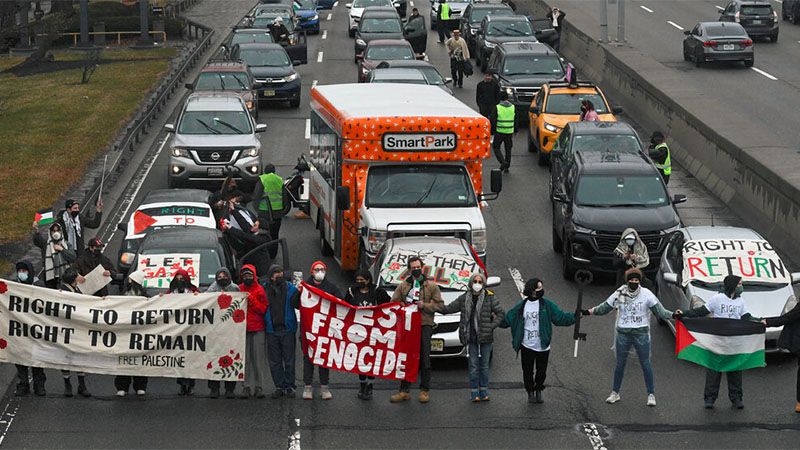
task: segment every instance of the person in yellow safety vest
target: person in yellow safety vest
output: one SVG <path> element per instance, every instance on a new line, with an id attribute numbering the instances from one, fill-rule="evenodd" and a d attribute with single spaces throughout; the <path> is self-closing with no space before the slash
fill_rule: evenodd
<path id="1" fill-rule="evenodd" d="M 282 218 L 285 213 L 284 208 L 284 182 L 283 178 L 276 174 L 274 165 L 269 163 L 264 166 L 264 172 L 258 179 L 253 194 L 253 198 L 257 201 L 256 205 L 259 218 L 264 220 L 268 224 L 268 228 L 271 239 L 278 239 Z M 269 248 L 270 257 L 274 259 L 277 254 L 278 246 L 274 245 Z"/>
<path id="2" fill-rule="evenodd" d="M 508 173 L 511 161 L 511 152 L 513 141 L 513 134 L 516 132 L 515 107 L 508 99 L 509 97 L 507 91 L 501 91 L 500 97 L 501 101 L 497 106 L 490 118 L 492 127 L 493 141 L 493 149 L 496 157 L 500 164 L 500 168 L 503 172 Z M 505 157 L 501 151 L 501 144 L 505 149 Z"/>
<path id="3" fill-rule="evenodd" d="M 449 4 L 447 4 L 447 0 L 440 0 L 439 8 L 437 14 L 437 28 L 439 39 L 440 44 L 444 43 L 445 38 L 450 38 L 450 34 L 449 25 L 451 9 Z"/>
<path id="4" fill-rule="evenodd" d="M 671 173 L 671 156 L 669 148 L 665 141 L 665 135 L 660 131 L 654 131 L 651 136 L 650 145 L 648 149 L 648 154 L 653 161 L 664 179 L 665 185 L 668 184 Z"/>

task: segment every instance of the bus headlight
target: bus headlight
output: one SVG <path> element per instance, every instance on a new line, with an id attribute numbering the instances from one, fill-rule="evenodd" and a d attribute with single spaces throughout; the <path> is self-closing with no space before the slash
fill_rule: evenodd
<path id="1" fill-rule="evenodd" d="M 383 244 L 387 238 L 387 231 L 383 231 L 370 229 L 367 236 L 368 246 L 368 250 L 372 253 L 378 252 L 380 248 Z"/>

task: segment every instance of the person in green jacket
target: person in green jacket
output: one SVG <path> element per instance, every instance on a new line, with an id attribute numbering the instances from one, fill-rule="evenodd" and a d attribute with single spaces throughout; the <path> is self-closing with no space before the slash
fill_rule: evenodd
<path id="1" fill-rule="evenodd" d="M 511 327 L 512 345 L 515 351 L 522 354 L 521 360 L 524 385 L 527 392 L 529 403 L 543 403 L 543 396 L 552 335 L 552 325 L 561 326 L 572 326 L 575 322 L 575 314 L 562 311 L 554 302 L 544 297 L 544 289 L 543 282 L 537 278 L 532 278 L 525 283 L 523 294 L 524 298 L 515 305 L 506 315 L 503 327 Z M 534 377 L 534 367 L 536 371 Z"/>

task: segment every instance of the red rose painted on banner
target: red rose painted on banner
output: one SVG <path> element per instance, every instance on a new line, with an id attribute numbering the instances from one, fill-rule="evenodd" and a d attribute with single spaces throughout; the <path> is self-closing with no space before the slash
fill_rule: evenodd
<path id="1" fill-rule="evenodd" d="M 470 272 L 466 270 L 462 270 L 458 272 L 459 277 L 464 278 L 469 277 L 470 273 Z"/>
<path id="2" fill-rule="evenodd" d="M 234 360 L 230 357 L 226 355 L 227 356 L 220 357 L 218 362 L 220 367 L 222 368 L 226 368 L 232 365 Z"/>
<path id="3" fill-rule="evenodd" d="M 244 373 L 239 372 L 241 373 L 238 374 L 238 378 L 241 380 L 245 379 L 244 378 Z"/>
<path id="4" fill-rule="evenodd" d="M 210 361 L 207 365 L 207 370 L 209 370 L 213 368 L 213 363 L 211 362 Z"/>
<path id="5" fill-rule="evenodd" d="M 389 266 L 389 270 L 391 270 L 395 271 L 400 269 L 401 267 L 399 263 L 395 262 L 394 262 Z"/>
<path id="6" fill-rule="evenodd" d="M 0 338 L 0 350 L 4 349 L 6 348 L 8 344 L 6 340 Z"/>
<path id="7" fill-rule="evenodd" d="M 237 360 L 241 359 L 240 358 L 240 355 L 241 354 L 237 353 L 234 359 Z"/>
<path id="8" fill-rule="evenodd" d="M 1 281 L 0 282 L 0 294 L 3 294 L 7 292 L 7 285 L 5 282 Z"/>
<path id="9" fill-rule="evenodd" d="M 222 294 L 218 296 L 217 300 L 219 307 L 219 308 L 223 310 L 229 308 L 232 302 L 232 298 L 230 295 L 226 294 Z"/>
<path id="10" fill-rule="evenodd" d="M 238 309 L 237 310 L 233 312 L 233 314 L 232 318 L 234 322 L 239 323 L 243 322 L 245 320 L 246 316 L 244 310 Z"/>

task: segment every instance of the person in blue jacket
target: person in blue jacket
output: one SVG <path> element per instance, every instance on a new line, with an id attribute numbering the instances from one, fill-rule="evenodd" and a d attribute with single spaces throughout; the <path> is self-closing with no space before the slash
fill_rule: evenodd
<path id="1" fill-rule="evenodd" d="M 295 370 L 295 358 L 297 319 L 293 305 L 293 301 L 298 289 L 284 278 L 284 268 L 274 263 L 268 270 L 268 275 L 262 285 L 266 293 L 268 305 L 265 315 L 265 326 L 267 345 L 267 354 L 271 375 L 276 388 L 271 396 L 274 400 L 284 396 L 291 398 L 296 397 Z"/>

